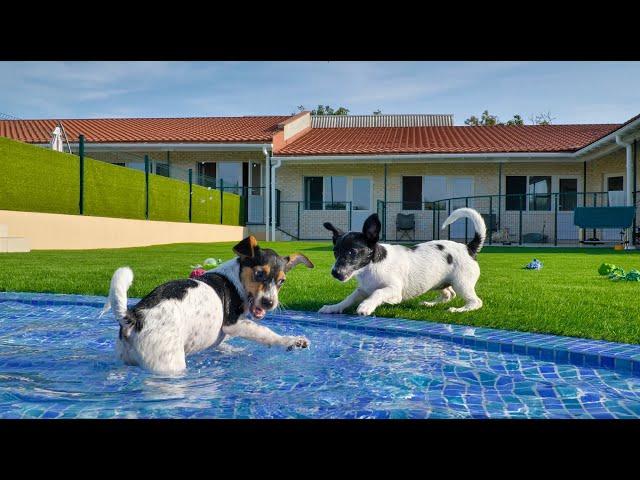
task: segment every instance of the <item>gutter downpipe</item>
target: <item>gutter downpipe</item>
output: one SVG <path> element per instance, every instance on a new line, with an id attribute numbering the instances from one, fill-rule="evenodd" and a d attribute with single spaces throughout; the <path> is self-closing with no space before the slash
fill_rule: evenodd
<path id="1" fill-rule="evenodd" d="M 616 135 L 615 140 L 618 145 L 625 147 L 626 153 L 626 162 L 625 201 L 625 206 L 633 206 L 633 191 L 632 150 L 632 143 L 622 141 L 621 135 Z"/>
<path id="2" fill-rule="evenodd" d="M 275 241 L 276 219 L 276 169 L 280 167 L 282 163 L 282 159 L 277 157 L 276 163 L 271 166 L 271 203 L 272 207 L 271 210 L 272 214 L 271 223 L 271 241 Z"/>
<path id="3" fill-rule="evenodd" d="M 269 241 L 269 236 L 270 230 L 269 226 L 270 190 L 270 158 L 269 153 L 266 147 L 263 147 L 262 151 L 265 156 L 265 190 L 264 194 L 265 198 L 264 207 L 265 231 L 265 241 Z"/>

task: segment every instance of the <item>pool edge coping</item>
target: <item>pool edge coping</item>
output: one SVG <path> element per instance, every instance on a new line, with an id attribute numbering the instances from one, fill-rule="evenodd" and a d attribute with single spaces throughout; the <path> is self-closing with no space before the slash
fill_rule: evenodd
<path id="1" fill-rule="evenodd" d="M 427 336 L 433 338 L 447 340 L 460 345 L 492 352 L 510 353 L 530 355 L 538 359 L 581 366 L 600 367 L 640 375 L 640 345 L 556 335 L 442 323 L 425 320 L 417 320 L 371 316 L 367 317 L 342 314 L 319 314 L 315 312 L 288 310 L 277 312 L 270 312 L 269 318 L 282 321 L 286 320 L 368 331 L 389 331 L 399 334 L 413 336 Z M 22 292 L 0 292 L 0 302 L 9 301 L 17 301 L 30 304 L 65 304 L 95 306 L 103 306 L 106 300 L 105 296 Z M 138 303 L 138 298 L 129 298 L 129 304 Z"/>

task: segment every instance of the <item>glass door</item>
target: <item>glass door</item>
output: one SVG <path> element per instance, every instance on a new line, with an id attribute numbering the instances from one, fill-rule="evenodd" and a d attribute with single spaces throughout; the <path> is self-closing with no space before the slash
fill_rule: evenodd
<path id="1" fill-rule="evenodd" d="M 354 177 L 352 180 L 352 222 L 351 231 L 361 231 L 367 217 L 373 213 L 372 204 L 372 179 L 365 177 Z"/>

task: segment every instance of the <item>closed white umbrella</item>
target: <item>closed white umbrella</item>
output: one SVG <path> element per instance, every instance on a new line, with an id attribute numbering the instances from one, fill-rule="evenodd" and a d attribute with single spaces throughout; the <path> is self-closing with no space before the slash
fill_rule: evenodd
<path id="1" fill-rule="evenodd" d="M 56 151 L 63 152 L 63 144 L 62 131 L 60 127 L 61 126 L 56 126 L 52 133 L 51 146 L 52 150 Z"/>

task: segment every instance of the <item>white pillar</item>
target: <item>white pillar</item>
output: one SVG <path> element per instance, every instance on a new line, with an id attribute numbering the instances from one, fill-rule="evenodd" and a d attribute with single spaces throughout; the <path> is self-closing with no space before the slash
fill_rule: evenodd
<path id="1" fill-rule="evenodd" d="M 626 171 L 625 180 L 625 206 L 633 206 L 633 169 L 632 146 L 631 142 L 624 142 L 620 135 L 616 135 L 615 141 L 619 145 L 625 147 L 626 153 Z"/>
<path id="2" fill-rule="evenodd" d="M 277 159 L 275 164 L 271 168 L 271 202 L 272 206 L 271 231 L 271 240 L 275 242 L 276 234 L 276 178 L 276 169 L 280 167 L 282 162 L 282 159 Z"/>
<path id="3" fill-rule="evenodd" d="M 264 209 L 265 233 L 265 241 L 269 241 L 269 233 L 270 229 L 269 218 L 270 194 L 270 158 L 268 150 L 265 148 L 263 148 L 263 152 L 265 156 L 265 170 Z"/>
<path id="4" fill-rule="evenodd" d="M 626 206 L 633 206 L 633 167 L 632 144 L 626 144 Z"/>

